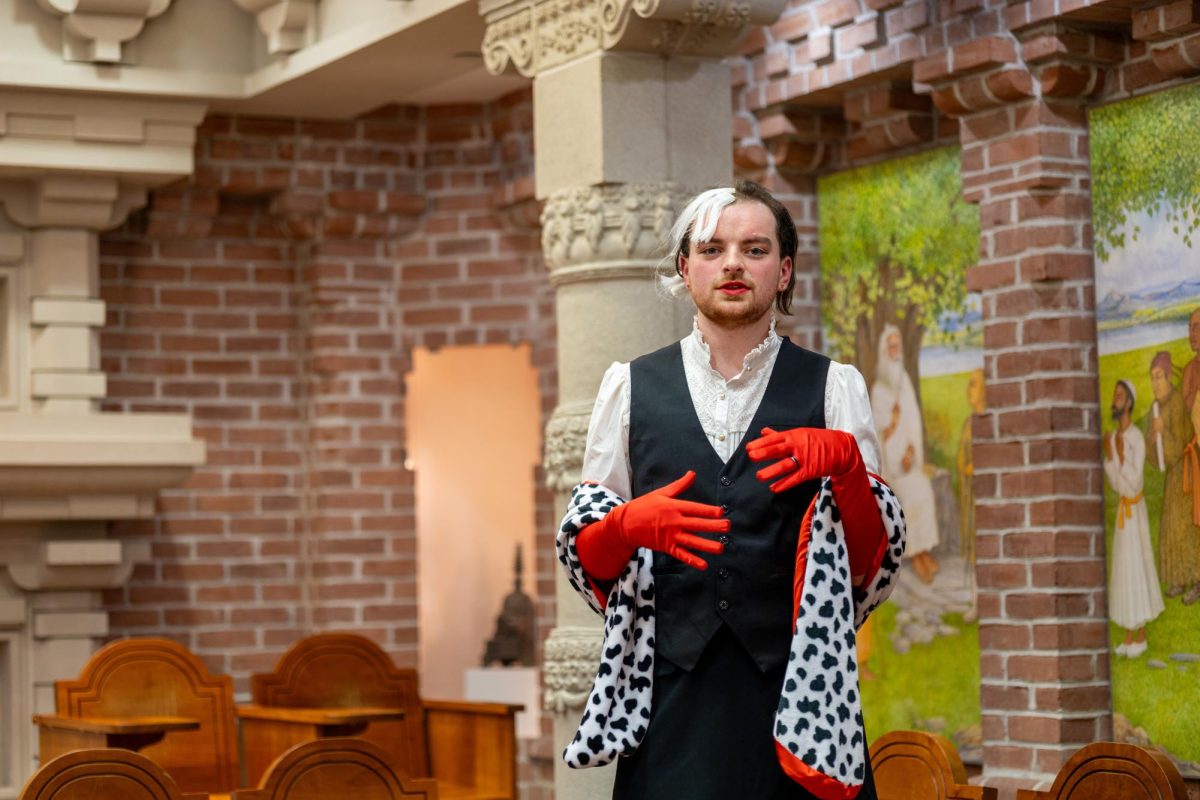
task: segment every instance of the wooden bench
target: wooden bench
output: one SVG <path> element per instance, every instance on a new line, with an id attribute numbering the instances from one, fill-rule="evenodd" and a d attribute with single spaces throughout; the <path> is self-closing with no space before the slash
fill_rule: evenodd
<path id="1" fill-rule="evenodd" d="M 1180 773 L 1172 761 L 1161 753 L 1134 745 L 1109 742 L 1101 742 L 1087 745 L 1072 755 L 1058 772 L 1051 788 L 1045 791 L 1017 790 L 1017 800 L 1187 800 L 1187 791 Z"/>
<path id="2" fill-rule="evenodd" d="M 234 800 L 367 800 L 399 800 L 403 798 L 427 800 L 438 800 L 436 784 L 432 779 L 401 778 L 388 762 L 390 758 L 382 749 L 367 741 L 353 738 L 329 738 L 298 745 L 284 753 L 270 766 L 257 789 L 240 789 L 233 794 Z"/>
<path id="3" fill-rule="evenodd" d="M 891 732 L 877 739 L 870 748 L 870 761 L 879 800 L 997 800 L 998 792 L 995 788 L 968 785 L 965 768 L 953 744 L 943 737 L 923 732 L 906 730 Z"/>
<path id="4" fill-rule="evenodd" d="M 92 655 L 77 679 L 55 682 L 56 714 L 34 716 L 39 728 L 40 755 L 44 762 L 81 747 L 112 745 L 136 750 L 164 768 L 182 792 L 228 793 L 237 786 L 237 749 L 231 678 L 211 675 L 201 661 L 183 646 L 167 639 L 135 638 L 112 642 Z"/>
<path id="5" fill-rule="evenodd" d="M 311 636 L 296 643 L 282 656 L 273 673 L 251 677 L 253 705 L 239 709 L 247 786 L 256 782 L 273 759 L 296 742 L 317 735 L 312 722 L 291 722 L 279 710 L 343 709 L 362 714 L 400 713 L 392 718 L 363 719 L 340 732 L 368 740 L 385 750 L 392 764 L 407 775 L 437 780 L 439 797 L 469 800 L 514 800 L 517 793 L 515 714 L 522 707 L 505 704 L 421 700 L 416 670 L 397 668 L 385 652 L 371 640 L 355 634 L 333 633 Z"/>
<path id="6" fill-rule="evenodd" d="M 124 749 L 96 749 L 76 751 L 59 756 L 46 763 L 32 776 L 19 796 L 19 800 L 160 800 L 209 800 L 206 794 L 182 794 L 175 783 L 162 767 L 140 753 Z"/>

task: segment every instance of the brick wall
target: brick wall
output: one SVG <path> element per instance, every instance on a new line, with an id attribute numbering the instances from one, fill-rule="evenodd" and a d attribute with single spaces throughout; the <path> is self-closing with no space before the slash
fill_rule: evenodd
<path id="1" fill-rule="evenodd" d="M 167 635 L 191 647 L 215 671 L 231 674 L 242 697 L 253 671 L 269 669 L 283 649 L 307 632 L 349 628 L 372 636 L 402 665 L 416 665 L 416 580 L 413 478 L 404 468 L 404 380 L 413 347 L 530 341 L 541 384 L 543 424 L 554 406 L 556 389 L 553 296 L 542 264 L 532 183 L 531 102 L 526 92 L 486 105 L 391 107 L 345 122 L 213 116 L 202 125 L 194 177 L 153 194 L 147 210 L 101 240 L 102 293 L 110 314 L 101 342 L 111 410 L 189 412 L 208 448 L 208 462 L 181 488 L 162 493 L 154 519 L 115 524 L 113 535 L 148 539 L 154 560 L 137 566 L 129 585 L 106 595 L 114 635 Z M 543 637 L 553 621 L 553 499 L 535 474 L 539 558 L 536 565 L 539 622 Z M 542 796 L 550 778 L 537 742 L 521 774 L 526 797 Z"/>
<path id="2" fill-rule="evenodd" d="M 974 419 L 985 782 L 1009 790 L 1048 779 L 1079 745 L 1111 734 L 1096 358 L 1087 112 L 1090 106 L 1194 79 L 1200 72 L 1200 15 L 1194 2 L 1157 3 L 1134 11 L 1118 2 L 1078 0 L 819 0 L 791 3 L 776 25 L 750 33 L 733 67 L 734 151 L 738 172 L 761 179 L 790 202 L 802 234 L 797 268 L 808 288 L 798 316 L 787 323 L 802 341 L 819 342 L 819 250 L 815 238 L 815 176 L 949 142 L 961 143 L 965 197 L 981 207 L 980 261 L 968 274 L 969 288 L 983 294 L 988 411 Z"/>

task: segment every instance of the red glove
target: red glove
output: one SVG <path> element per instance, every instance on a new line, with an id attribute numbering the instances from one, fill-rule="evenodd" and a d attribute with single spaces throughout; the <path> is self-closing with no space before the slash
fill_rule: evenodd
<path id="1" fill-rule="evenodd" d="M 831 476 L 833 490 L 845 533 L 851 574 L 855 585 L 872 576 L 878 567 L 887 546 L 887 536 L 856 440 L 849 432 L 804 427 L 779 432 L 764 427 L 761 437 L 747 444 L 748 455 L 754 461 L 779 460 L 755 473 L 759 480 L 770 483 L 771 492 L 780 493 L 804 482 L 825 476 Z"/>
<path id="2" fill-rule="evenodd" d="M 724 544 L 688 532 L 722 533 L 730 530 L 730 520 L 721 518 L 723 511 L 718 506 L 677 499 L 694 481 L 696 472 L 690 471 L 670 484 L 617 506 L 602 519 L 585 527 L 576 537 L 576 546 L 581 564 L 588 574 L 601 581 L 617 578 L 637 548 L 644 547 L 670 555 L 688 565 L 702 570 L 707 568 L 707 563 L 691 551 L 717 554 L 723 552 Z"/>

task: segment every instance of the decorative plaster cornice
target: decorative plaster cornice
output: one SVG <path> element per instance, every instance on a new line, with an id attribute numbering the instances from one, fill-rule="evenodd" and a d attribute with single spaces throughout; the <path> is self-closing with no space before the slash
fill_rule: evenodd
<path id="1" fill-rule="evenodd" d="M 639 259 L 654 260 L 659 257 L 675 217 L 690 193 L 676 184 L 663 182 L 648 184 L 624 184 L 584 187 L 559 191 L 547 198 L 542 215 L 542 246 L 548 266 L 554 271 L 564 267 L 588 263 Z"/>
<path id="2" fill-rule="evenodd" d="M 534 76 L 541 71 L 598 50 L 626 50 L 671 55 L 680 54 L 717 57 L 726 55 L 746 26 L 771 24 L 786 6 L 786 0 L 546 0 L 481 0 L 480 9 L 488 25 L 483 45 L 485 64 L 491 73 L 500 74 L 511 66 L 525 76 Z"/>
<path id="3" fill-rule="evenodd" d="M 560 626 L 551 631 L 544 645 L 544 657 L 543 672 L 545 678 L 544 709 L 559 714 L 565 714 L 582 707 L 586 701 L 593 684 L 603 642 L 600 627 Z"/>
<path id="4" fill-rule="evenodd" d="M 148 20 L 158 16 L 167 10 L 173 0 L 36 0 L 43 10 L 63 18 L 63 55 L 65 60 L 104 63 L 122 63 L 124 43 L 130 41 L 140 33 Z"/>
<path id="5" fill-rule="evenodd" d="M 313 25 L 315 21 L 315 11 L 318 0 L 234 0 L 238 6 L 247 12 L 255 15 L 259 29 L 267 38 L 268 52 L 273 55 L 296 52 L 312 42 L 313 34 Z"/>
<path id="6" fill-rule="evenodd" d="M 51 176 L 27 180 L 0 180 L 0 205 L 13 221 L 26 228 L 83 228 L 98 231 L 111 229 L 121 224 L 130 211 L 141 207 L 146 201 L 146 189 L 122 185 L 115 177 L 67 175 Z"/>

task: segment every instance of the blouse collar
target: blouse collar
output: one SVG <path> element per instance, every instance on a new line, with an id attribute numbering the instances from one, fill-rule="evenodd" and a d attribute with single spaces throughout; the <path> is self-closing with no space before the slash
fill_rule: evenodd
<path id="1" fill-rule="evenodd" d="M 730 383 L 760 372 L 765 368 L 770 366 L 783 340 L 776 333 L 776 318 L 772 313 L 768 332 L 763 341 L 745 355 L 741 372 L 729 379 Z M 685 356 L 693 361 L 694 365 L 708 371 L 724 380 L 712 365 L 710 348 L 698 326 L 698 319 L 694 316 L 692 333 L 683 341 L 690 346 L 683 347 Z"/>

